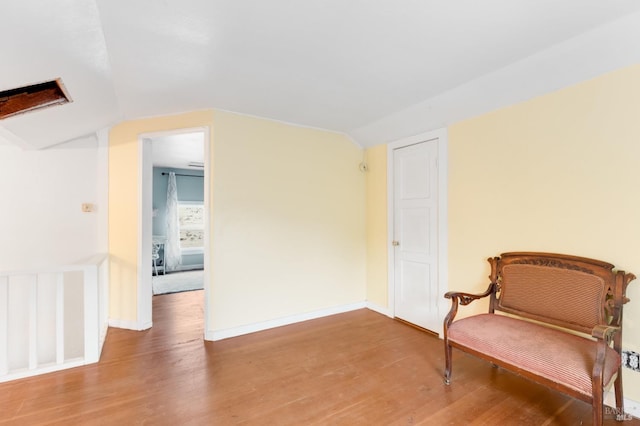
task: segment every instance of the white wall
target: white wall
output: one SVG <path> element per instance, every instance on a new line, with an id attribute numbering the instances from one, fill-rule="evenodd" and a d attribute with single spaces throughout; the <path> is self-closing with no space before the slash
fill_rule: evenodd
<path id="1" fill-rule="evenodd" d="M 106 252 L 106 148 L 98 148 L 99 144 L 95 137 L 88 137 L 54 149 L 35 151 L 26 150 L 10 145 L 0 145 L 0 270 L 6 271 L 37 267 L 56 266 L 82 261 L 99 252 Z M 95 208 L 94 212 L 84 214 L 81 210 L 82 203 L 93 203 Z"/>

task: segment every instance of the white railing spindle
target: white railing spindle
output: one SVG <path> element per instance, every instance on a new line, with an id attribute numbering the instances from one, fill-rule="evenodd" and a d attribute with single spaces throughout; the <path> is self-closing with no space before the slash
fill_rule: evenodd
<path id="1" fill-rule="evenodd" d="M 96 333 L 85 333 L 84 348 L 84 354 L 86 362 L 97 362 L 99 358 L 100 342 L 99 344 L 100 334 L 99 314 L 100 310 L 97 303 L 99 294 L 98 289 L 98 271 L 97 267 L 93 266 L 84 268 L 84 318 L 85 330 L 96 330 Z"/>
<path id="2" fill-rule="evenodd" d="M 35 275 L 29 284 L 29 294 L 28 298 L 29 302 L 28 334 L 29 348 L 28 350 L 29 354 L 29 359 L 28 368 L 31 370 L 37 369 L 38 359 L 37 320 L 38 312 L 38 303 L 37 299 L 38 293 L 38 275 Z"/>
<path id="3" fill-rule="evenodd" d="M 0 276 L 0 377 L 8 373 L 8 329 L 9 331 L 8 316 L 9 278 L 5 276 Z"/>
<path id="4" fill-rule="evenodd" d="M 64 360 L 65 347 L 64 342 L 65 335 L 64 334 L 64 272 L 58 272 L 56 278 L 56 364 L 60 365 L 63 364 Z"/>

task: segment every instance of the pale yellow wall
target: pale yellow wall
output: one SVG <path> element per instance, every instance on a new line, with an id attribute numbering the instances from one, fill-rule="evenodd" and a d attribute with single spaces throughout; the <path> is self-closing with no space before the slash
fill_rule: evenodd
<path id="1" fill-rule="evenodd" d="M 109 133 L 109 251 L 111 260 L 110 277 L 110 319 L 122 321 L 137 321 L 137 302 L 138 226 L 138 208 L 140 203 L 139 184 L 139 138 L 140 134 L 181 129 L 213 126 L 213 112 L 209 110 L 192 112 L 183 114 L 124 122 L 113 127 Z"/>
<path id="2" fill-rule="evenodd" d="M 362 159 L 362 150 L 343 135 L 224 112 L 216 111 L 214 131 L 215 146 L 213 188 L 214 243 L 212 257 L 212 328 L 216 331 L 363 301 L 366 297 L 365 280 L 365 175 L 357 168 Z"/>
<path id="3" fill-rule="evenodd" d="M 186 114 L 125 122 L 114 127 L 110 132 L 109 163 L 109 250 L 112 258 L 111 273 L 111 319 L 126 321 L 137 321 L 137 272 L 139 135 L 175 129 L 207 126 L 211 129 L 213 164 L 211 178 L 212 222 L 210 316 L 211 332 L 358 302 L 365 301 L 366 248 L 365 235 L 365 175 L 359 171 L 358 165 L 362 159 L 362 151 L 346 137 L 339 134 L 293 126 L 219 111 L 199 111 Z"/>
<path id="4" fill-rule="evenodd" d="M 388 260 L 387 207 L 387 145 L 380 145 L 366 150 L 365 157 L 368 168 L 366 175 L 366 220 L 367 242 L 367 301 L 381 308 L 388 308 Z"/>
<path id="5" fill-rule="evenodd" d="M 633 66 L 563 90 L 453 125 L 449 130 L 449 289 L 477 292 L 486 289 L 488 270 L 485 258 L 507 251 L 527 250 L 566 253 L 609 261 L 620 268 L 640 274 L 640 66 Z M 630 283 L 628 294 L 632 301 L 626 305 L 623 347 L 638 352 L 640 347 L 640 280 Z M 625 369 L 625 397 L 640 401 L 640 375 Z M 462 314 L 487 309 L 484 304 L 474 309 L 473 305 L 461 308 Z"/>

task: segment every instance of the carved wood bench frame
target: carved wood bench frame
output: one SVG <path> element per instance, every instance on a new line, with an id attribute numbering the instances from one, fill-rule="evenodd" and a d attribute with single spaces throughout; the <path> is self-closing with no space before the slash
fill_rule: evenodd
<path id="1" fill-rule="evenodd" d="M 622 342 L 622 306 L 630 300 L 626 296 L 627 285 L 636 277 L 632 274 L 613 270 L 613 265 L 602 261 L 561 254 L 526 252 L 510 252 L 488 259 L 491 266 L 490 284 L 482 295 L 450 291 L 444 295 L 452 301 L 451 308 L 444 321 L 444 342 L 446 363 L 444 376 L 445 384 L 450 385 L 452 369 L 452 348 L 455 347 L 550 388 L 592 404 L 594 425 L 601 425 L 603 421 L 603 397 L 605 390 L 613 382 L 615 391 L 617 420 L 622 420 L 624 414 L 620 355 Z M 563 381 L 563 366 L 553 367 L 561 373 L 551 378 L 535 368 L 546 361 L 539 357 L 529 364 L 513 356 L 513 352 L 526 357 L 527 347 L 518 347 L 518 339 L 525 336 L 495 336 L 495 346 L 485 347 L 481 336 L 465 337 L 464 329 L 476 322 L 475 328 L 492 322 L 522 324 L 522 329 L 536 330 L 557 340 L 572 335 L 581 335 L 580 340 L 573 340 L 588 349 L 590 361 L 585 361 L 583 367 L 590 378 L 590 392 L 580 391 L 568 381 Z M 459 306 L 489 297 L 489 313 L 454 321 Z M 514 335 L 521 333 L 520 328 L 511 326 L 506 332 Z M 496 311 L 526 323 L 515 323 Z M 509 349 L 500 353 L 504 340 Z M 605 376 L 611 378 L 605 383 Z"/>

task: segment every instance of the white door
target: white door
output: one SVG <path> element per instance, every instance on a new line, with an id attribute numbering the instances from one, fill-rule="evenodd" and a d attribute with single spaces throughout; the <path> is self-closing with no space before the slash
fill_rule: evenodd
<path id="1" fill-rule="evenodd" d="M 394 265 L 394 308 L 396 317 L 437 333 L 442 326 L 438 311 L 438 217 L 438 177 L 437 166 L 438 140 L 434 139 L 408 146 L 398 148 L 393 151 L 394 170 L 393 189 L 394 227 L 393 231 Z"/>

